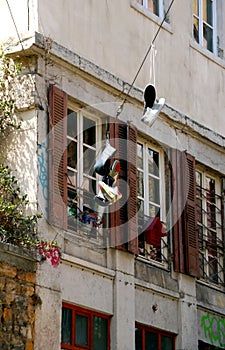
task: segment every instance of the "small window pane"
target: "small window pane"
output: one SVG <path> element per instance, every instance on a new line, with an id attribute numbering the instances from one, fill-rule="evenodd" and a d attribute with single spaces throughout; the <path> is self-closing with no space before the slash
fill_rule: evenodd
<path id="1" fill-rule="evenodd" d="M 77 165 L 77 143 L 73 141 L 69 140 L 68 139 L 67 154 L 67 165 L 72 168 L 76 169 Z"/>
<path id="2" fill-rule="evenodd" d="M 153 149 L 148 148 L 148 169 L 149 173 L 155 175 L 155 176 L 159 176 L 159 153 L 155 151 L 151 150 Z"/>
<path id="3" fill-rule="evenodd" d="M 76 139 L 77 137 L 77 113 L 69 109 L 68 108 L 67 117 L 67 135 L 71 137 Z"/>
<path id="4" fill-rule="evenodd" d="M 142 350 L 142 330 L 138 328 L 136 328 L 135 331 L 135 350 Z"/>
<path id="5" fill-rule="evenodd" d="M 159 16 L 159 0 L 148 0 L 148 8 L 150 11 L 158 16 Z"/>
<path id="6" fill-rule="evenodd" d="M 199 14 L 199 5 L 198 7 L 199 3 L 199 0 L 193 0 L 193 12 L 197 17 Z"/>
<path id="7" fill-rule="evenodd" d="M 153 202 L 157 204 L 161 203 L 160 202 L 159 184 L 159 180 L 151 177 L 150 175 L 149 177 L 149 201 Z"/>
<path id="8" fill-rule="evenodd" d="M 141 144 L 137 144 L 137 167 L 141 169 L 143 169 L 143 145 Z"/>
<path id="9" fill-rule="evenodd" d="M 108 323 L 107 319 L 101 317 L 95 316 L 94 315 L 93 321 L 94 323 L 93 328 L 94 326 L 93 333 L 94 333 L 93 338 L 94 345 L 93 350 L 107 350 L 107 343 Z"/>
<path id="10" fill-rule="evenodd" d="M 139 171 L 138 174 L 138 195 L 143 198 L 144 198 L 144 186 L 143 177 L 143 173 Z"/>
<path id="11" fill-rule="evenodd" d="M 93 176 L 94 172 L 93 167 L 95 163 L 96 159 L 96 151 L 88 148 L 84 146 L 83 149 L 83 171 L 85 174 L 89 174 L 89 175 Z"/>
<path id="12" fill-rule="evenodd" d="M 161 341 L 161 350 L 172 350 L 173 348 L 172 339 L 170 337 L 164 336 L 162 334 Z"/>
<path id="13" fill-rule="evenodd" d="M 72 310 L 67 308 L 62 308 L 62 324 L 61 328 L 62 332 L 61 335 L 62 343 L 66 344 L 71 345 L 71 330 L 72 314 Z"/>
<path id="14" fill-rule="evenodd" d="M 96 143 L 96 122 L 88 118 L 84 117 L 83 120 L 83 142 L 88 145 L 95 145 Z"/>
<path id="15" fill-rule="evenodd" d="M 80 315 L 76 315 L 76 334 L 75 341 L 76 345 L 88 346 L 88 317 Z"/>
<path id="16" fill-rule="evenodd" d="M 212 52 L 213 50 L 213 32 L 212 28 L 209 27 L 205 24 L 203 24 L 203 46 L 208 49 L 208 50 Z"/>
<path id="17" fill-rule="evenodd" d="M 213 14 L 212 2 L 214 1 L 210 0 L 203 0 L 203 20 L 207 23 L 211 25 L 213 24 L 212 19 L 213 17 L 212 12 Z"/>
<path id="18" fill-rule="evenodd" d="M 160 217 L 160 208 L 152 205 L 149 205 L 149 216 L 152 217 Z"/>
<path id="19" fill-rule="evenodd" d="M 145 346 L 145 350 L 157 350 L 158 348 L 158 335 L 155 333 L 147 332 L 146 330 L 145 337 L 145 341 L 146 345 Z"/>

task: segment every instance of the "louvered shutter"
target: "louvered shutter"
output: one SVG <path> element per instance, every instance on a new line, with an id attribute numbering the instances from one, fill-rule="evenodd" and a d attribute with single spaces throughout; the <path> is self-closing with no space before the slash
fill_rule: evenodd
<path id="1" fill-rule="evenodd" d="M 67 94 L 61 90 L 54 86 L 50 86 L 49 97 L 50 110 L 49 127 L 49 222 L 53 225 L 66 228 L 67 224 L 67 186 L 66 182 L 67 162 L 66 146 L 67 110 Z"/>
<path id="2" fill-rule="evenodd" d="M 195 277 L 199 277 L 200 273 L 199 261 L 198 244 L 197 222 L 196 213 L 196 191 L 195 168 L 195 159 L 189 154 L 176 150 L 172 150 L 172 155 L 171 159 L 172 167 L 173 206 L 173 236 L 174 258 L 174 270 L 178 272 L 185 273 Z"/>
<path id="3" fill-rule="evenodd" d="M 138 189 L 137 176 L 137 129 L 131 125 L 128 125 L 128 148 L 127 152 L 128 164 L 128 171 L 127 178 L 129 182 L 129 188 L 128 211 L 128 231 L 129 237 L 128 246 L 128 250 L 135 254 L 138 254 L 138 219 L 137 214 L 138 210 L 137 193 Z"/>
<path id="4" fill-rule="evenodd" d="M 114 158 L 120 160 L 120 170 L 118 184 L 119 190 L 122 194 L 122 199 L 118 201 L 110 207 L 110 245 L 119 249 L 127 249 L 133 253 L 138 254 L 138 238 L 137 234 L 138 230 L 136 213 L 137 209 L 137 187 L 136 164 L 136 144 L 137 132 L 135 128 L 120 121 L 110 118 L 110 142 L 117 150 Z"/>
<path id="5" fill-rule="evenodd" d="M 184 244 L 183 239 L 183 227 L 182 223 L 183 223 L 182 217 L 183 209 L 183 197 L 182 182 L 181 169 L 182 171 L 181 162 L 181 152 L 175 149 L 171 149 L 171 157 L 172 179 L 172 193 L 173 191 L 172 200 L 173 227 L 173 239 L 174 261 L 174 270 L 177 272 L 185 273 L 184 256 L 184 252 L 183 248 Z"/>
<path id="6" fill-rule="evenodd" d="M 198 233 L 197 229 L 196 206 L 196 188 L 195 165 L 195 158 L 189 154 L 184 153 L 182 154 L 183 160 L 183 170 L 184 174 L 183 178 L 183 182 L 186 200 L 184 214 L 185 241 L 186 268 L 186 272 L 190 275 L 196 277 L 200 277 L 199 255 L 198 248 Z"/>

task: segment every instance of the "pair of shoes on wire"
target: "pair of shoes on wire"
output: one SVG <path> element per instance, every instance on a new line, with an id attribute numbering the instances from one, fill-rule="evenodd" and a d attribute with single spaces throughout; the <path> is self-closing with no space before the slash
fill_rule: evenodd
<path id="1" fill-rule="evenodd" d="M 141 121 L 151 127 L 157 118 L 165 103 L 165 98 L 160 98 L 156 103 L 155 101 L 156 97 L 156 93 L 155 88 L 153 85 L 148 85 L 145 89 L 144 93 L 144 97 L 145 103 L 143 117 L 142 115 Z"/>
<path id="2" fill-rule="evenodd" d="M 94 198 L 95 200 L 99 205 L 106 206 L 110 205 L 114 203 L 118 200 L 122 198 L 122 194 L 119 192 L 118 187 L 116 184 L 119 175 L 120 167 L 120 162 L 119 160 L 115 160 L 111 166 L 107 175 L 105 175 L 102 179 L 102 181 L 99 181 L 99 193 Z"/>

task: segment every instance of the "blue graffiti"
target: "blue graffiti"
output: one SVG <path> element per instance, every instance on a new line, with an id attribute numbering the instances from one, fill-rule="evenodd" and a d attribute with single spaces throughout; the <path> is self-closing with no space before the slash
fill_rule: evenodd
<path id="1" fill-rule="evenodd" d="M 46 200 L 48 199 L 48 187 L 47 168 L 47 152 L 45 143 L 43 143 L 38 145 L 38 158 L 39 170 L 38 177 L 41 185 L 43 198 Z"/>

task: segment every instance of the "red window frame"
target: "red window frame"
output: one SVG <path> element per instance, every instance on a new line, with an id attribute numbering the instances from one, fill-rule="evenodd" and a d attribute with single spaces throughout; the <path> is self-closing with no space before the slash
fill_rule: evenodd
<path id="1" fill-rule="evenodd" d="M 175 347 L 175 339 L 176 335 L 172 333 L 164 331 L 154 328 L 141 324 L 136 322 L 135 324 L 135 328 L 141 330 L 142 344 L 142 350 L 144 350 L 146 349 L 145 338 L 145 333 L 146 331 L 149 332 L 156 334 L 157 334 L 158 338 L 158 348 L 154 350 L 161 350 L 161 336 L 165 336 L 171 338 L 172 340 L 172 350 L 176 350 Z"/>
<path id="2" fill-rule="evenodd" d="M 71 345 L 65 344 L 66 343 L 61 343 L 61 349 L 76 350 L 92 350 L 94 345 L 93 344 L 93 320 L 95 316 L 103 318 L 107 320 L 107 350 L 110 350 L 110 315 L 103 314 L 95 311 L 86 309 L 78 306 L 63 302 L 61 307 L 69 309 L 72 311 L 71 330 Z M 86 346 L 76 345 L 75 342 L 75 319 L 76 315 L 84 316 L 87 317 L 88 321 L 88 345 Z"/>

